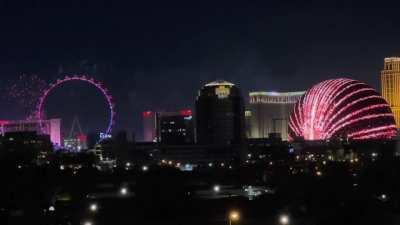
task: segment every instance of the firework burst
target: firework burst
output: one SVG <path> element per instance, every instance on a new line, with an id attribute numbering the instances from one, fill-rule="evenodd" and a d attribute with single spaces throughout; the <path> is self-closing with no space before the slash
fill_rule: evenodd
<path id="1" fill-rule="evenodd" d="M 42 93 L 48 86 L 46 82 L 36 75 L 22 74 L 15 79 L 10 81 L 5 91 L 5 98 L 9 101 L 17 106 L 23 113 L 26 119 L 30 119 L 34 118 L 35 114 L 36 105 L 39 98 Z"/>

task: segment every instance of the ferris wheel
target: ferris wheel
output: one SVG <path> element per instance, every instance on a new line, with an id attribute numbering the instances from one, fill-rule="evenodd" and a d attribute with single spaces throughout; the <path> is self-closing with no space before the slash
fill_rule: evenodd
<path id="1" fill-rule="evenodd" d="M 56 82 L 50 84 L 47 89 L 44 90 L 42 94 L 39 98 L 36 108 L 36 118 L 40 121 L 45 120 L 44 115 L 44 106 L 47 98 L 52 91 L 57 88 L 61 88 L 63 84 L 76 81 L 83 82 L 89 84 L 94 87 L 102 93 L 105 98 L 107 104 L 109 109 L 109 115 L 108 124 L 106 128 L 102 133 L 106 136 L 111 135 L 112 130 L 115 120 L 116 113 L 115 110 L 115 106 L 113 102 L 113 99 L 107 88 L 101 83 L 95 80 L 84 75 L 79 76 L 78 74 L 73 76 L 66 76 L 61 79 L 57 79 Z M 45 130 L 41 122 L 40 124 L 42 131 Z"/>

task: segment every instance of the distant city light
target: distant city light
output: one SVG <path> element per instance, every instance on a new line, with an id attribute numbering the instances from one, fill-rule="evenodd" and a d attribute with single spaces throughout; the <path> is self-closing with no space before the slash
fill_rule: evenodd
<path id="1" fill-rule="evenodd" d="M 142 171 L 148 171 L 149 167 L 148 169 L 148 166 L 142 166 Z"/>
<path id="2" fill-rule="evenodd" d="M 215 185 L 213 188 L 214 192 L 218 193 L 219 191 L 220 193 L 220 186 L 219 185 Z"/>
<path id="3" fill-rule="evenodd" d="M 98 209 L 98 205 L 94 203 L 92 203 L 89 208 L 91 212 L 96 212 Z"/>
<path id="4" fill-rule="evenodd" d="M 65 166 L 64 165 L 60 165 L 60 170 L 64 170 L 65 168 Z"/>
<path id="5" fill-rule="evenodd" d="M 280 215 L 279 220 L 280 225 L 288 225 L 290 222 L 289 216 L 285 214 L 281 214 L 283 215 Z"/>
<path id="6" fill-rule="evenodd" d="M 234 222 L 239 221 L 240 217 L 240 215 L 238 211 L 231 211 L 229 214 L 229 221 L 230 225 L 233 223 L 231 222 Z"/>
<path id="7" fill-rule="evenodd" d="M 92 225 L 94 224 L 90 221 L 87 221 L 83 222 L 83 225 Z"/>
<path id="8" fill-rule="evenodd" d="M 128 194 L 128 189 L 125 187 L 124 187 L 120 189 L 120 194 L 124 196 Z"/>
<path id="9" fill-rule="evenodd" d="M 54 206 L 50 206 L 48 210 L 52 212 L 55 211 L 55 207 Z"/>

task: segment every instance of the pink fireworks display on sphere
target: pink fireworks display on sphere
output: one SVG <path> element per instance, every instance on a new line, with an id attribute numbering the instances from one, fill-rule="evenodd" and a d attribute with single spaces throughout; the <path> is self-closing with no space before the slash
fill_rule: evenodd
<path id="1" fill-rule="evenodd" d="M 341 78 L 335 79 L 327 80 L 317 84 L 307 91 L 299 100 L 294 107 L 289 120 L 289 139 L 301 138 L 305 140 L 325 140 L 329 139 L 342 138 L 358 140 L 377 139 L 388 139 L 393 138 L 396 134 L 396 127 L 394 118 L 390 108 L 386 101 L 372 88 L 366 84 L 352 79 Z"/>

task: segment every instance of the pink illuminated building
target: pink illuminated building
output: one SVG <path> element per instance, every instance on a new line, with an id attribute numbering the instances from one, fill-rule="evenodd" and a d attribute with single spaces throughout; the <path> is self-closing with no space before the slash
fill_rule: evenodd
<path id="1" fill-rule="evenodd" d="M 148 142 L 152 142 L 156 140 L 156 113 L 151 111 L 146 111 L 142 113 L 143 125 L 143 141 Z"/>
<path id="2" fill-rule="evenodd" d="M 51 119 L 47 120 L 30 120 L 8 121 L 0 121 L 0 131 L 2 135 L 8 132 L 23 132 L 27 131 L 34 132 L 41 134 L 49 135 L 51 140 L 53 144 L 61 146 L 61 119 Z"/>

